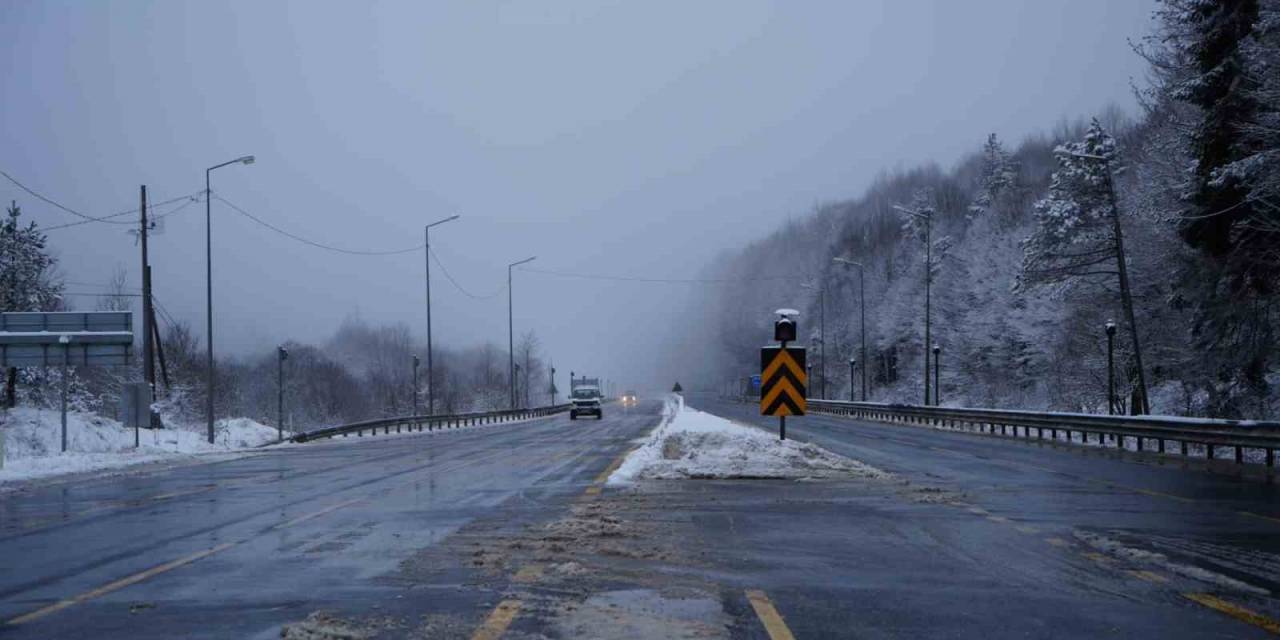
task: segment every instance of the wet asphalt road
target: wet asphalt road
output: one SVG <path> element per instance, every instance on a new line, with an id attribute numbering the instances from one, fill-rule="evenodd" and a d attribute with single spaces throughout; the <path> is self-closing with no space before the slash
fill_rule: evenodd
<path id="1" fill-rule="evenodd" d="M 797 638 L 1073 638 L 1118 637 L 1227 638 L 1271 637 L 1261 626 L 1280 617 L 1280 493 L 1275 485 L 1243 477 L 1232 467 L 1151 456 L 813 416 L 790 420 L 789 435 L 889 471 L 893 478 L 824 481 L 714 480 L 648 482 L 634 488 L 600 488 L 601 480 L 637 438 L 657 423 L 660 403 L 651 400 L 625 412 L 615 405 L 606 420 L 570 422 L 566 416 L 440 433 L 295 446 L 225 462 L 74 482 L 0 497 L 0 621 L 36 615 L 0 629 L 3 638 L 271 638 L 317 609 L 360 620 L 395 619 L 378 637 L 469 637 L 503 611 L 502 602 L 521 602 L 501 637 L 697 637 L 772 638 L 757 604 L 763 598 Z M 571 543 L 545 533 L 572 513 L 598 525 L 605 514 L 621 523 L 622 535 L 576 537 Z M 758 417 L 756 407 L 691 394 L 689 405 L 773 430 L 777 421 Z M 681 612 L 703 626 L 657 619 L 654 612 Z M 428 613 L 440 626 L 415 626 Z M 1249 610 L 1268 620 L 1241 621 Z M 608 603 L 602 608 L 580 607 L 593 599 Z M 581 563 L 580 574 L 557 571 Z"/>
<path id="2" fill-rule="evenodd" d="M 1152 637 L 1213 638 L 1273 637 L 1260 627 L 1238 620 L 1249 611 L 1280 619 L 1280 490 L 1276 484 L 1242 476 L 1235 467 L 1116 452 L 812 415 L 788 420 L 788 434 L 893 473 L 902 484 L 896 492 L 853 483 L 712 482 L 667 488 L 666 502 L 690 504 L 695 533 L 691 536 L 740 589 L 764 589 L 797 637 L 947 637 L 1004 638 Z M 757 406 L 692 395 L 688 404 L 735 420 L 776 430 L 777 418 L 760 418 Z"/>
<path id="3" fill-rule="evenodd" d="M 385 579 L 405 560 L 502 505 L 505 515 L 527 512 L 542 519 L 562 509 L 565 496 L 578 495 L 636 438 L 657 423 L 657 402 L 633 410 L 610 410 L 605 420 L 571 421 L 564 415 L 507 425 L 494 425 L 420 435 L 366 437 L 279 448 L 236 460 L 124 476 L 89 479 L 0 496 L 0 622 L 0 638 L 210 638 L 279 637 L 280 626 L 318 609 L 369 613 L 404 601 L 404 586 Z M 433 597 L 417 606 L 466 610 L 464 617 L 483 616 L 482 601 Z M 414 613 L 406 604 L 399 613 Z"/>

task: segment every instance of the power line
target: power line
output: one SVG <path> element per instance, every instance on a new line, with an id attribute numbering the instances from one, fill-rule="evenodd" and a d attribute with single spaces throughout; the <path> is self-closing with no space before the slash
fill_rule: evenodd
<path id="1" fill-rule="evenodd" d="M 450 283 L 460 292 L 471 299 L 478 300 L 488 300 L 496 297 L 506 290 L 506 285 L 503 286 L 494 293 L 486 295 L 479 295 L 472 293 L 455 280 L 433 250 L 430 250 L 430 256 L 443 272 Z"/>
<path id="2" fill-rule="evenodd" d="M 238 213 L 260 225 L 281 235 L 310 246 L 321 249 L 350 255 L 379 256 L 394 255 L 414 252 L 422 249 L 426 244 L 418 244 L 409 248 L 389 250 L 355 250 L 342 248 L 312 240 L 287 231 L 268 222 L 250 213 L 215 193 L 214 198 L 228 206 Z"/>
<path id="3" fill-rule="evenodd" d="M 788 275 L 753 278 L 729 279 L 715 279 L 705 278 L 699 279 L 659 278 L 589 274 L 565 272 L 527 267 L 522 267 L 517 270 L 546 275 L 569 278 L 610 281 L 673 284 L 719 284 L 742 283 L 785 280 L 794 280 L 795 276 Z"/>
<path id="4" fill-rule="evenodd" d="M 136 208 L 126 210 L 104 216 L 94 216 L 88 215 L 66 206 L 30 188 L 3 170 L 0 170 L 0 174 L 16 186 L 33 197 L 72 215 L 84 219 L 80 222 L 44 228 L 45 231 L 92 222 L 99 222 L 107 224 L 131 225 L 137 222 L 130 220 L 126 221 L 114 220 L 116 218 L 137 212 Z M 190 195 L 182 196 L 152 205 L 148 208 L 164 206 L 197 195 L 203 191 L 199 191 Z"/>

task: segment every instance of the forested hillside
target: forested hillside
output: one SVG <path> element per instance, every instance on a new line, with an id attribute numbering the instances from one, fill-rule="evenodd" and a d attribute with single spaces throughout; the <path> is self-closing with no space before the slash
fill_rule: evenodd
<path id="1" fill-rule="evenodd" d="M 777 307 L 797 307 L 812 369 L 811 395 L 849 398 L 851 377 L 860 378 L 861 345 L 859 267 L 834 258 L 861 263 L 865 278 L 867 372 L 870 400 L 920 403 L 924 400 L 926 279 L 930 278 L 931 338 L 940 349 L 941 404 L 1107 412 L 1107 323 L 1114 323 L 1119 411 L 1141 411 L 1144 377 L 1152 413 L 1230 417 L 1276 417 L 1280 412 L 1276 301 L 1280 248 L 1280 1 L 1276 0 L 1167 0 L 1156 14 L 1157 31 L 1134 47 L 1150 63 L 1151 75 L 1139 92 L 1141 112 L 1133 117 L 1115 109 L 1013 144 L 975 130 L 975 153 L 949 170 L 933 165 L 883 174 L 860 198 L 828 204 L 715 263 L 708 277 L 727 282 L 706 290 L 707 339 L 715 343 L 710 382 L 729 388 L 758 369 L 758 347 L 767 340 Z M 1118 252 L 1126 259 L 1133 320 L 1126 314 Z M 825 298 L 825 367 L 821 354 Z"/>

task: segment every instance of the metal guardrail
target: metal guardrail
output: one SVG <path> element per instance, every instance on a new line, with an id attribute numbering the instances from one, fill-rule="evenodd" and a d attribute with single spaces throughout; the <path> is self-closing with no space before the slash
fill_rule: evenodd
<path id="1" fill-rule="evenodd" d="M 1245 463 L 1245 450 L 1260 451 L 1266 467 L 1275 467 L 1276 450 L 1280 448 L 1280 422 L 1247 421 L 1159 416 L 1127 416 L 967 408 L 933 407 L 910 405 L 808 399 L 808 412 L 850 417 L 881 422 L 927 426 L 990 434 L 1108 446 L 1105 437 L 1110 436 L 1115 447 L 1124 449 L 1127 437 L 1135 439 L 1138 451 L 1150 450 L 1162 453 L 1172 453 L 1165 444 L 1172 441 L 1179 444 L 1176 452 L 1184 456 L 1188 455 L 1188 445 L 1202 445 L 1209 460 L 1215 459 L 1216 448 L 1232 449 L 1236 463 Z M 1149 450 L 1145 446 L 1149 441 L 1156 444 Z M 1075 433 L 1080 435 L 1080 441 L 1073 440 Z"/>
<path id="2" fill-rule="evenodd" d="M 358 437 L 363 437 L 367 431 L 369 435 L 377 435 L 380 428 L 384 434 L 405 432 L 441 430 L 475 425 L 507 422 L 547 416 L 569 410 L 569 404 L 533 408 L 456 414 L 404 416 L 383 418 L 324 428 L 296 434 L 288 440 L 292 442 L 302 443 L 314 440 L 332 438 L 337 436 L 348 437 L 353 434 Z"/>

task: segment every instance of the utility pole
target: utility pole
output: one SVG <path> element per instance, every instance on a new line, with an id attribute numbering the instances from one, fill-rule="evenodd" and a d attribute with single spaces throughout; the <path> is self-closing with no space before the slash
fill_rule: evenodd
<path id="1" fill-rule="evenodd" d="M 1119 215 L 1119 208 L 1111 173 L 1109 160 L 1103 157 L 1106 185 L 1109 196 L 1114 233 L 1114 240 L 1117 262 L 1120 290 L 1123 305 L 1130 331 L 1139 386 L 1139 406 L 1135 408 L 1138 415 L 1150 414 L 1150 405 L 1146 378 L 1127 270 L 1127 260 L 1123 240 L 1122 228 Z"/>
<path id="2" fill-rule="evenodd" d="M 155 395 L 155 372 L 153 359 L 152 338 L 153 331 L 151 326 L 153 321 L 151 291 L 151 282 L 148 253 L 148 245 L 147 190 L 145 185 L 140 186 L 140 212 L 139 235 L 141 251 L 142 299 L 142 319 L 143 371 L 144 379 L 150 387 L 153 399 Z M 147 412 L 150 420 L 151 411 L 148 406 Z"/>

